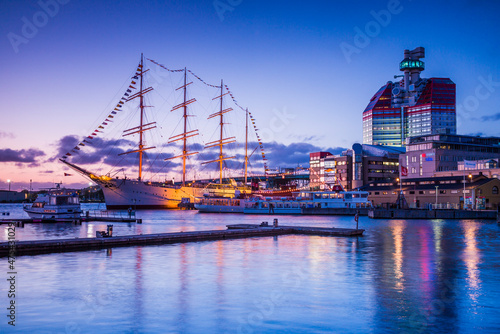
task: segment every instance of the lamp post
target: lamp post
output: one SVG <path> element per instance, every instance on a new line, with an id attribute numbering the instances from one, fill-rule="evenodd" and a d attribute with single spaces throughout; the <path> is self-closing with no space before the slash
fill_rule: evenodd
<path id="1" fill-rule="evenodd" d="M 471 201 L 471 210 L 475 209 L 474 208 L 474 205 L 473 201 L 474 199 L 472 197 L 472 192 L 471 193 L 471 197 L 470 195 Z M 470 172 L 468 176 L 469 180 L 469 183 L 473 182 L 472 181 L 472 175 Z M 471 192 L 472 190 L 472 189 L 470 190 Z"/>
<path id="2" fill-rule="evenodd" d="M 439 186 L 435 186 L 436 190 L 436 207 L 437 209 L 438 201 L 438 190 Z"/>
<path id="3" fill-rule="evenodd" d="M 7 181 L 8 185 L 8 189 L 10 193 L 11 187 L 11 180 L 9 179 Z"/>

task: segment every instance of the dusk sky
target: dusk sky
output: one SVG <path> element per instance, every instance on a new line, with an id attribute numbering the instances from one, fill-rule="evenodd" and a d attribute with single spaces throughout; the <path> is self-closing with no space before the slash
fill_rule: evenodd
<path id="1" fill-rule="evenodd" d="M 471 135 L 500 136 L 500 74 L 499 61 L 500 47 L 499 2 L 475 0 L 435 1 L 299 1 L 223 0 L 135 1 L 21 0 L 2 2 L 0 6 L 2 88 L 0 98 L 0 189 L 8 189 L 7 179 L 11 180 L 12 191 L 27 188 L 32 178 L 35 190 L 62 180 L 66 186 L 81 186 L 89 183 L 58 161 L 64 138 L 83 138 L 91 133 L 118 101 L 136 68 L 141 53 L 172 69 L 188 68 L 212 85 L 219 85 L 221 78 L 230 87 L 240 105 L 248 109 L 254 116 L 262 138 L 270 167 L 307 165 L 309 152 L 332 149 L 337 153 L 357 142 L 362 142 L 362 113 L 371 98 L 381 86 L 401 73 L 398 66 L 404 50 L 423 46 L 426 50 L 424 78 L 450 77 L 457 86 L 457 133 Z M 64 172 L 75 175 L 64 178 Z"/>

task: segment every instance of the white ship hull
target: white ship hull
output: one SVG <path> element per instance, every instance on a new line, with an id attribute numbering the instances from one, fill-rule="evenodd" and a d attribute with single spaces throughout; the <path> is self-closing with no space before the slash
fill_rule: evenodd
<path id="1" fill-rule="evenodd" d="M 80 219 L 82 211 L 78 207 L 74 209 L 58 209 L 54 208 L 52 209 L 48 208 L 41 210 L 34 210 L 36 209 L 31 210 L 27 208 L 23 210 L 28 214 L 30 218 L 34 219 L 49 220 L 65 220 Z"/>
<path id="2" fill-rule="evenodd" d="M 99 181 L 94 179 L 101 187 L 103 191 L 107 208 L 110 209 L 126 209 L 130 207 L 140 209 L 178 209 L 180 204 L 183 199 L 189 199 L 189 203 L 194 203 L 194 199 L 202 195 L 204 189 L 197 187 L 176 187 L 159 183 L 149 183 L 126 179 L 114 179 L 103 181 Z"/>
<path id="3" fill-rule="evenodd" d="M 64 189 L 57 187 L 47 194 L 39 194 L 35 202 L 31 204 L 24 205 L 23 209 L 32 219 L 49 220 L 61 221 L 77 219 L 81 218 L 82 211 L 80 205 L 78 196 L 74 195 L 66 195 Z"/>
<path id="4" fill-rule="evenodd" d="M 315 191 L 301 191 L 296 198 L 290 199 L 275 199 L 271 198 L 250 200 L 245 203 L 244 214 L 302 214 L 303 209 L 315 208 L 318 209 L 346 209 L 350 210 L 371 208 L 372 205 L 368 198 L 369 193 L 365 191 L 331 191 L 327 192 Z"/>
<path id="5" fill-rule="evenodd" d="M 195 209 L 202 213 L 243 213 L 246 201 L 244 199 L 218 198 L 203 198 L 198 202 L 194 204 Z"/>

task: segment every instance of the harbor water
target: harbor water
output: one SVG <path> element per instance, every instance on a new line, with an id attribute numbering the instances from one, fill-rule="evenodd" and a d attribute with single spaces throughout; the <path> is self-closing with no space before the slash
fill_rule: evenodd
<path id="1" fill-rule="evenodd" d="M 8 258 L 0 258 L 0 316 L 0 332 L 61 333 L 473 333 L 500 333 L 500 225 L 493 221 L 467 220 L 374 220 L 360 216 L 359 226 L 366 230 L 362 237 L 324 237 L 296 235 L 133 247 L 16 257 L 15 261 L 16 277 L 16 314 L 15 327 L 8 324 Z M 224 229 L 227 224 L 272 222 L 277 217 L 280 224 L 306 226 L 355 228 L 354 217 L 330 216 L 259 216 L 235 214 L 203 214 L 192 211 L 145 210 L 136 212 L 143 224 L 98 222 L 26 224 L 15 229 L 16 240 L 29 240 L 95 237 L 95 233 L 113 223 L 115 235 L 142 234 L 217 229 Z M 0 212 L 10 212 L 10 218 L 25 218 L 21 205 L 0 204 Z M 8 240 L 8 225 L 0 225 L 0 241 Z M 94 204 L 82 204 L 84 210 L 104 208 Z"/>

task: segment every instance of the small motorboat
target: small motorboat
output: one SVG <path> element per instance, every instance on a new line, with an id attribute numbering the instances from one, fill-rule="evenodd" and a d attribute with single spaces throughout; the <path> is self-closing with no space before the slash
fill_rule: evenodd
<path id="1" fill-rule="evenodd" d="M 47 220 L 64 221 L 78 219 L 80 219 L 82 212 L 78 195 L 75 193 L 67 193 L 62 189 L 58 187 L 58 188 L 51 190 L 47 193 L 39 194 L 33 203 L 24 205 L 24 211 L 33 219 Z"/>

